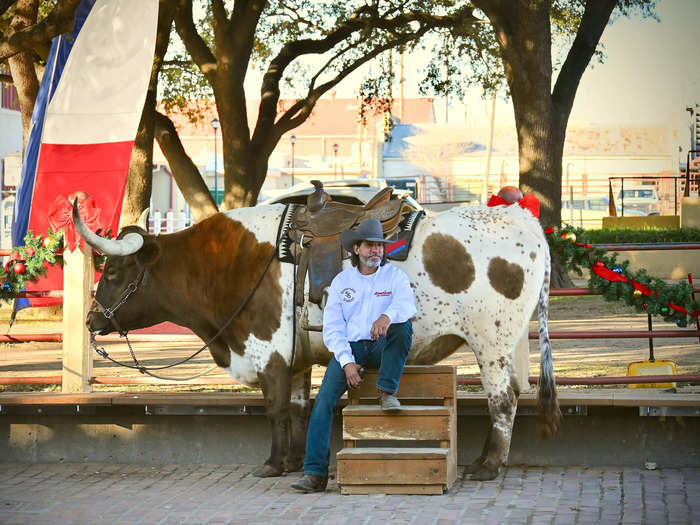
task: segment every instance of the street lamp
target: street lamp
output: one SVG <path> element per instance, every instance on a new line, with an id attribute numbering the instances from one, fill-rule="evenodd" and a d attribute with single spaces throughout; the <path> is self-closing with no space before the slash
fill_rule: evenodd
<path id="1" fill-rule="evenodd" d="M 334 154 L 334 179 L 338 178 L 337 177 L 337 156 L 339 148 L 339 145 L 335 142 L 332 147 Z"/>
<path id="2" fill-rule="evenodd" d="M 218 119 L 214 118 L 211 123 L 214 130 L 214 147 L 215 151 L 214 168 L 215 173 L 214 174 L 214 197 L 215 203 L 218 209 L 218 165 L 217 142 L 217 133 L 220 123 Z"/>
<path id="3" fill-rule="evenodd" d="M 290 139 L 292 150 L 291 174 L 291 186 L 294 186 L 294 182 L 295 160 L 295 148 L 296 136 L 292 135 Z"/>

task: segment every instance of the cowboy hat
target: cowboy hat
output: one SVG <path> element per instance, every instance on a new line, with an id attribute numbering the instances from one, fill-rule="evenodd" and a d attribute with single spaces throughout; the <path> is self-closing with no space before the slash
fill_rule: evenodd
<path id="1" fill-rule="evenodd" d="M 340 238 L 341 244 L 344 249 L 351 253 L 354 243 L 362 241 L 389 243 L 391 241 L 384 238 L 381 223 L 378 219 L 370 218 L 361 222 L 358 226 L 356 230 L 347 230 L 341 233 Z"/>

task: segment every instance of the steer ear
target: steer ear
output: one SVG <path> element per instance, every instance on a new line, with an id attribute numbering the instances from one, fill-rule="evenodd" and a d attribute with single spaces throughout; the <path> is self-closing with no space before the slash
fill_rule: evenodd
<path id="1" fill-rule="evenodd" d="M 144 244 L 140 250 L 136 254 L 138 261 L 142 264 L 146 265 L 154 263 L 160 255 L 160 248 L 157 242 L 152 238 L 148 238 L 150 239 L 145 240 Z"/>

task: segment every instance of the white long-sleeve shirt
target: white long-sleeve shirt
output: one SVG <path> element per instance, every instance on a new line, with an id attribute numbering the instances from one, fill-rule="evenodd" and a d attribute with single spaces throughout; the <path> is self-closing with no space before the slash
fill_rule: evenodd
<path id="1" fill-rule="evenodd" d="M 323 339 L 326 346 L 334 355 L 342 367 L 349 363 L 355 362 L 349 342 L 370 339 L 370 333 L 373 323 L 384 313 L 392 324 L 405 322 L 416 314 L 415 300 L 408 276 L 400 269 L 389 262 L 370 275 L 362 275 L 356 267 L 350 267 L 340 272 L 332 281 L 323 315 Z"/>

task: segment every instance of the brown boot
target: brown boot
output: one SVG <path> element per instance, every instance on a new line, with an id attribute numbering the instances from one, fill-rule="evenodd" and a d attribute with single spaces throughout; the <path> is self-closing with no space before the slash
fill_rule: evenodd
<path id="1" fill-rule="evenodd" d="M 303 477 L 291 484 L 291 487 L 302 492 L 306 493 L 321 492 L 325 491 L 327 485 L 328 477 L 321 476 L 310 474 L 304 474 Z"/>

